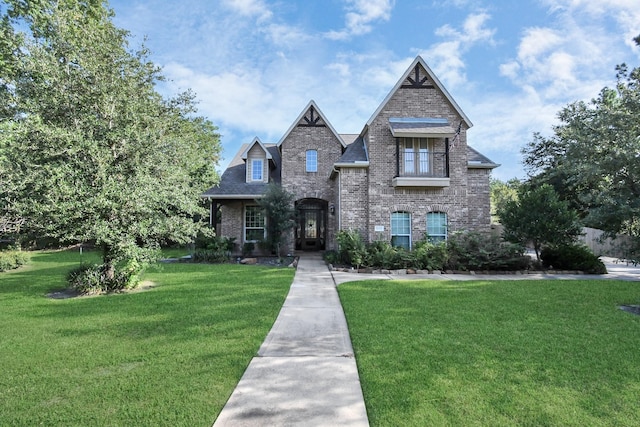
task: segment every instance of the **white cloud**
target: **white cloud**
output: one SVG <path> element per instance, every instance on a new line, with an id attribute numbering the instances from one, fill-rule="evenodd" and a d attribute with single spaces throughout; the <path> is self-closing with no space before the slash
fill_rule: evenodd
<path id="1" fill-rule="evenodd" d="M 223 0 L 223 4 L 228 8 L 243 16 L 250 17 L 256 17 L 260 20 L 269 20 L 273 15 L 272 11 L 267 6 L 263 0 Z"/>
<path id="2" fill-rule="evenodd" d="M 330 31 L 325 34 L 326 37 L 333 40 L 343 40 L 355 36 L 366 34 L 372 31 L 373 27 L 372 24 L 378 21 L 386 21 L 390 19 L 392 10 L 394 6 L 394 0 L 346 0 L 347 6 L 346 5 L 347 12 L 345 16 L 345 28 L 338 31 Z"/>
<path id="3" fill-rule="evenodd" d="M 532 27 L 524 30 L 517 49 L 516 57 L 500 65 L 500 73 L 518 87 L 533 87 L 541 98 L 551 103 L 562 100 L 566 103 L 579 99 L 588 99 L 596 95 L 603 86 L 611 85 L 614 78 L 614 66 L 618 61 L 614 58 L 623 58 L 621 32 L 610 30 L 607 20 L 613 18 L 620 24 L 628 22 L 622 30 L 631 33 L 640 29 L 640 14 L 629 1 L 619 0 L 609 0 L 605 8 L 602 2 L 589 2 L 581 0 L 545 0 L 551 11 L 551 18 L 547 27 Z M 628 26 L 637 21 L 638 27 L 632 29 Z M 601 76 L 608 75 L 612 77 L 608 80 L 603 80 Z"/>
<path id="4" fill-rule="evenodd" d="M 490 17 L 485 11 L 468 15 L 462 25 L 462 29 L 457 29 L 447 24 L 436 29 L 435 34 L 446 40 L 436 44 L 426 51 L 425 58 L 429 64 L 433 66 L 435 72 L 449 87 L 455 87 L 467 81 L 463 56 L 470 48 L 479 43 L 493 44 L 493 37 L 496 29 L 487 28 L 486 24 Z"/>

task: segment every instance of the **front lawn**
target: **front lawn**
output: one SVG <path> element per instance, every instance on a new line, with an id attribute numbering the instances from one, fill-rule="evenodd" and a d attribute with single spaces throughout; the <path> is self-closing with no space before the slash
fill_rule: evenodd
<path id="1" fill-rule="evenodd" d="M 617 309 L 620 304 L 638 304 L 640 300 L 640 282 L 585 281 L 486 281 L 464 282 L 434 281 L 371 281 L 341 284 L 339 289 L 356 356 L 371 426 L 425 425 L 434 426 L 535 426 L 625 426 L 637 425 L 640 397 L 640 317 Z"/>
<path id="2" fill-rule="evenodd" d="M 78 265 L 81 255 L 77 252 L 41 252 L 33 254 L 29 266 L 0 275 L 0 424 L 16 426 L 48 425 L 83 426 L 211 426 L 271 327 L 281 307 L 293 278 L 293 269 L 277 269 L 258 266 L 183 264 L 168 264 L 155 267 L 144 277 L 157 285 L 152 289 L 133 293 L 55 300 L 46 297 L 47 292 L 65 287 L 64 276 L 69 269 Z M 85 253 L 82 257 L 91 259 L 94 255 Z"/>

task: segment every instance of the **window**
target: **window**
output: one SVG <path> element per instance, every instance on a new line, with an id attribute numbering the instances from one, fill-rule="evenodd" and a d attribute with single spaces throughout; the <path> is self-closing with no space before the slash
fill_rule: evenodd
<path id="1" fill-rule="evenodd" d="M 428 240 L 433 243 L 444 241 L 447 239 L 447 214 L 442 212 L 431 212 L 427 214 L 427 232 Z"/>
<path id="2" fill-rule="evenodd" d="M 411 222 L 410 213 L 406 212 L 394 212 L 391 216 L 391 242 L 393 246 L 402 247 L 410 250 L 411 242 Z"/>
<path id="3" fill-rule="evenodd" d="M 245 241 L 259 241 L 265 239 L 265 220 L 262 208 L 258 206 L 247 206 L 245 209 Z"/>
<path id="4" fill-rule="evenodd" d="M 252 181 L 263 181 L 263 160 L 261 159 L 253 159 L 251 162 L 251 177 Z"/>
<path id="5" fill-rule="evenodd" d="M 307 150 L 306 153 L 306 172 L 317 172 L 317 150 Z"/>
<path id="6" fill-rule="evenodd" d="M 404 138 L 404 173 L 410 175 L 416 174 L 421 175 L 429 173 L 429 142 L 427 138 Z"/>

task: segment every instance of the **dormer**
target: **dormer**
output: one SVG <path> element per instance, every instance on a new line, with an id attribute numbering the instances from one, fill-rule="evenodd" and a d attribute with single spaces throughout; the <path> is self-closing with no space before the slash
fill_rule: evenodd
<path id="1" fill-rule="evenodd" d="M 245 161 L 246 167 L 246 174 L 245 178 L 247 183 L 269 183 L 269 173 L 270 169 L 273 165 L 273 159 L 271 154 L 264 144 L 263 144 L 257 136 L 243 153 L 241 157 Z"/>

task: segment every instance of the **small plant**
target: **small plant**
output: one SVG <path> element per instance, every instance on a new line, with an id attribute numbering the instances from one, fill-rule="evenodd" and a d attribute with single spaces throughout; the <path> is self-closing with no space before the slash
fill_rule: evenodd
<path id="1" fill-rule="evenodd" d="M 435 270 L 442 270 L 448 258 L 446 242 L 430 243 L 426 235 L 423 240 L 416 242 L 414 249 L 415 257 L 415 267 L 419 269 L 432 271 Z"/>
<path id="2" fill-rule="evenodd" d="M 5 251 L 0 251 L 0 273 L 8 270 L 15 269 L 25 264 L 29 261 L 29 254 L 25 252 L 17 250 L 9 250 Z"/>
<path id="3" fill-rule="evenodd" d="M 327 264 L 330 264 L 335 265 L 340 263 L 340 257 L 338 252 L 337 251 L 329 250 L 330 251 L 325 251 L 323 258 Z"/>
<path id="4" fill-rule="evenodd" d="M 100 294 L 104 293 L 120 291 L 127 289 L 135 288 L 140 281 L 140 276 L 143 270 L 142 266 L 137 260 L 130 260 L 124 268 L 117 270 L 113 278 L 109 278 L 107 274 L 107 267 L 102 264 L 83 264 L 79 267 L 70 271 L 67 275 L 67 281 L 71 288 L 84 295 Z"/>
<path id="5" fill-rule="evenodd" d="M 361 235 L 357 230 L 340 230 L 336 237 L 339 247 L 339 254 L 342 262 L 352 265 L 358 268 L 364 263 L 366 254 L 366 248 Z"/>
<path id="6" fill-rule="evenodd" d="M 255 249 L 255 243 L 251 242 L 245 242 L 242 247 L 242 254 L 244 257 L 251 256 L 253 252 Z"/>
<path id="7" fill-rule="evenodd" d="M 230 258 L 235 246 L 235 238 L 214 236 L 199 239 L 196 243 L 196 249 L 193 254 L 192 259 L 193 262 L 209 263 L 222 263 L 229 262 Z"/>

